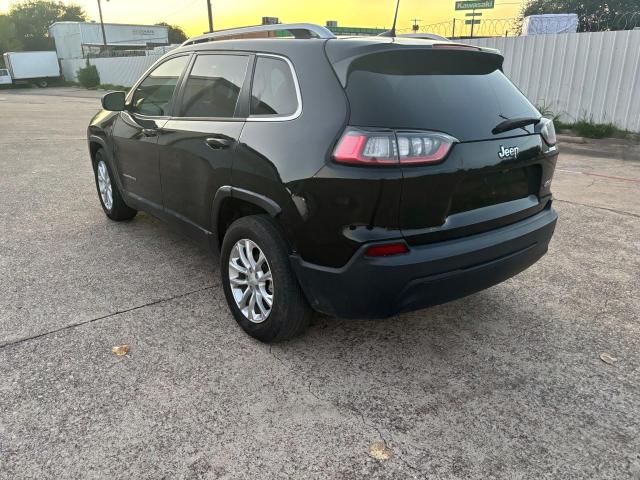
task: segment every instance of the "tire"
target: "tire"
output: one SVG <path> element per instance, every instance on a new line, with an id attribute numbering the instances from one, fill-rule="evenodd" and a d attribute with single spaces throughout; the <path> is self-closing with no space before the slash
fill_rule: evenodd
<path id="1" fill-rule="evenodd" d="M 265 343 L 277 342 L 290 339 L 304 332 L 310 323 L 312 311 L 306 300 L 290 265 L 287 246 L 275 222 L 267 215 L 254 215 L 240 218 L 229 227 L 224 237 L 221 252 L 221 274 L 225 296 L 232 313 L 239 325 L 251 336 Z M 245 274 L 239 271 L 248 261 L 247 250 L 251 251 L 254 267 Z M 269 276 L 267 272 L 271 272 L 271 280 L 261 281 Z M 272 306 L 267 305 L 270 293 Z M 246 305 L 243 310 L 240 305 Z M 254 303 L 251 307 L 252 296 Z"/>
<path id="2" fill-rule="evenodd" d="M 130 220 L 137 214 L 137 210 L 133 209 L 126 205 L 115 181 L 113 181 L 114 176 L 105 155 L 104 150 L 100 149 L 95 153 L 94 164 L 94 176 L 99 199 L 102 207 L 105 213 L 111 220 L 118 221 Z"/>
<path id="3" fill-rule="evenodd" d="M 40 79 L 39 81 L 38 79 L 37 86 L 40 88 L 46 88 L 48 85 L 48 83 L 46 79 Z"/>

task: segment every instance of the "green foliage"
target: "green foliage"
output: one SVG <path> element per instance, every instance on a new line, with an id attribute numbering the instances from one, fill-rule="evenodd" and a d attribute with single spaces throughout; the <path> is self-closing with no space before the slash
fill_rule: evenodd
<path id="1" fill-rule="evenodd" d="M 17 37 L 17 33 L 15 25 L 11 17 L 7 15 L 0 15 L 0 65 L 3 65 L 3 61 L 1 55 L 6 52 L 22 50 L 22 44 Z"/>
<path id="2" fill-rule="evenodd" d="M 78 82 L 84 87 L 89 89 L 93 89 L 97 88 L 100 84 L 100 80 L 99 73 L 95 65 L 91 65 L 88 58 L 86 61 L 86 65 L 84 68 L 80 68 L 77 72 Z"/>
<path id="3" fill-rule="evenodd" d="M 48 37 L 48 27 L 57 21 L 87 21 L 87 15 L 79 5 L 67 5 L 60 1 L 34 0 L 27 0 L 12 5 L 9 11 L 8 18 L 14 29 L 10 36 L 19 44 L 19 50 L 54 50 L 54 44 L 52 39 Z M 2 42 L 3 34 L 3 27 L 0 21 L 0 42 Z"/>
<path id="4" fill-rule="evenodd" d="M 631 29 L 638 25 L 637 13 L 639 9 L 638 0 L 609 0 L 605 2 L 601 0 L 528 0 L 522 10 L 522 17 L 541 14 L 573 13 L 577 14 L 579 18 L 578 31 L 622 30 Z"/>
<path id="5" fill-rule="evenodd" d="M 170 44 L 176 44 L 183 43 L 188 38 L 186 34 L 182 28 L 176 25 L 171 25 L 165 22 L 161 22 L 156 24 L 156 25 L 160 26 L 164 26 L 168 27 L 168 38 Z"/>

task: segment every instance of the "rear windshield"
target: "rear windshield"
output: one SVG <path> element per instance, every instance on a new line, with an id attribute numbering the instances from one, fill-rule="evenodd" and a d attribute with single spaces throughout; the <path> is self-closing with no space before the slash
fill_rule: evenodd
<path id="1" fill-rule="evenodd" d="M 447 133 L 462 141 L 467 141 L 496 138 L 490 130 L 507 118 L 539 116 L 538 112 L 524 96 L 502 73 L 496 55 L 464 51 L 438 51 L 424 50 L 386 52 L 367 55 L 354 60 L 349 67 L 346 90 L 351 110 L 350 125 L 361 126 L 434 130 Z M 505 132 L 502 136 L 522 134 L 522 130 Z"/>

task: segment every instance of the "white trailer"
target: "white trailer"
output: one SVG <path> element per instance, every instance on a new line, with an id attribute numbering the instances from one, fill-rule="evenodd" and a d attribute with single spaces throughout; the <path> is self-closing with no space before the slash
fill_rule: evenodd
<path id="1" fill-rule="evenodd" d="M 57 79 L 61 77 L 60 68 L 56 52 L 54 51 L 34 51 L 30 52 L 6 52 L 3 56 L 10 78 L 13 83 L 36 83 L 38 86 L 45 87 L 49 79 Z"/>

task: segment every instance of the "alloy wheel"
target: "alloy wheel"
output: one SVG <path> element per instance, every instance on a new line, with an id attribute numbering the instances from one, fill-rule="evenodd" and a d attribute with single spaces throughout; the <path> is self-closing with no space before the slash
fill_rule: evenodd
<path id="1" fill-rule="evenodd" d="M 235 243 L 231 251 L 229 259 L 229 280 L 232 294 L 239 309 L 248 320 L 254 323 L 262 323 L 269 317 L 273 304 L 274 285 L 268 260 L 258 245 L 250 239 L 241 239 Z"/>
<path id="2" fill-rule="evenodd" d="M 99 160 L 97 167 L 97 172 L 98 186 L 101 198 L 104 205 L 107 210 L 111 210 L 113 203 L 113 193 L 111 181 L 108 170 L 106 164 L 103 160 Z"/>

